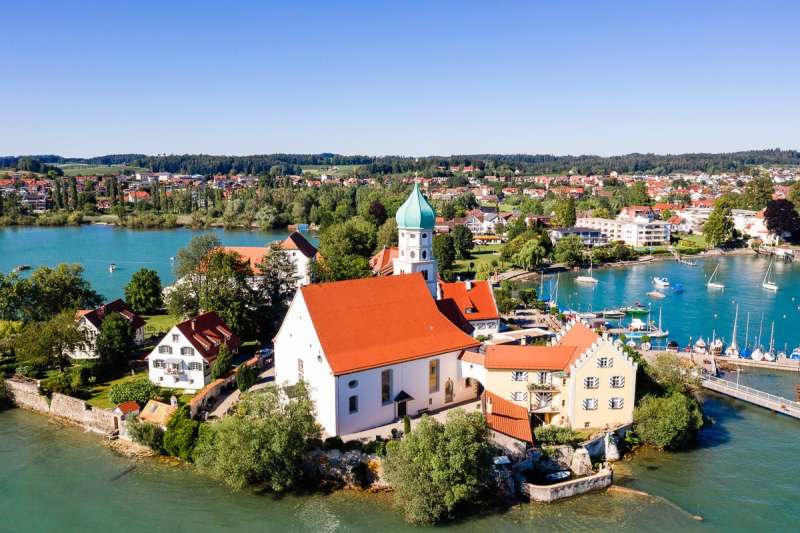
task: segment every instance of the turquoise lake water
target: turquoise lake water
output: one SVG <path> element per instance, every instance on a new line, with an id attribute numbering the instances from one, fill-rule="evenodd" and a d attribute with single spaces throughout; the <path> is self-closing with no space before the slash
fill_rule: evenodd
<path id="1" fill-rule="evenodd" d="M 170 258 L 175 256 L 179 249 L 185 246 L 193 236 L 208 233 L 216 233 L 223 245 L 236 246 L 257 246 L 283 239 L 289 234 L 285 231 L 227 231 L 217 228 L 200 231 L 185 229 L 157 230 L 133 230 L 100 225 L 86 225 L 81 227 L 49 228 L 0 228 L 0 271 L 8 272 L 18 265 L 26 264 L 34 268 L 38 266 L 54 266 L 60 263 L 79 263 L 85 268 L 85 279 L 90 281 L 94 289 L 109 299 L 123 297 L 123 288 L 135 271 L 143 267 L 157 270 L 164 286 L 174 281 Z M 113 262 L 117 267 L 116 272 L 110 273 L 108 267 Z"/>
<path id="2" fill-rule="evenodd" d="M 248 492 L 234 493 L 188 468 L 166 466 L 154 461 L 137 462 L 116 455 L 102 445 L 98 437 L 19 409 L 0 412 L 0 532 L 109 531 L 231 532 L 238 531 L 324 532 L 427 531 L 406 525 L 387 497 L 347 492 L 277 499 Z M 698 448 L 682 454 L 645 452 L 615 466 L 616 483 L 653 494 L 654 498 L 609 492 L 594 494 L 551 505 L 519 505 L 501 514 L 454 524 L 443 529 L 462 532 L 587 531 L 735 532 L 796 530 L 800 520 L 800 485 L 797 480 L 799 421 L 709 393 L 704 400 L 705 412 L 715 423 L 701 432 Z M 743 340 L 745 312 L 751 312 L 751 337 L 756 336 L 762 311 L 766 317 L 763 337 L 769 335 L 769 321 L 776 320 L 777 346 L 800 344 L 800 314 L 792 298 L 800 298 L 800 266 L 776 264 L 776 278 L 782 289 L 775 295 L 759 287 L 768 261 L 752 257 L 733 257 L 720 260 L 720 280 L 728 286 L 723 292 L 709 292 L 704 280 L 717 263 L 712 259 L 693 268 L 670 262 L 595 272 L 600 281 L 596 288 L 585 288 L 571 282 L 572 275 L 561 275 L 559 305 L 588 310 L 648 301 L 652 275 L 665 276 L 684 285 L 687 292 L 656 301 L 654 308 L 663 307 L 663 324 L 682 345 L 690 336 L 709 335 L 714 327 L 729 339 L 735 302 L 740 302 L 740 344 Z M 168 283 L 171 279 L 169 258 L 196 233 L 187 230 L 131 231 L 105 227 L 0 229 L 0 270 L 7 271 L 19 263 L 53 265 L 65 260 L 83 263 L 92 284 L 107 297 L 118 296 L 131 273 L 142 265 L 157 269 Z M 800 375 L 747 369 L 740 377 L 743 383 L 791 397 Z M 218 231 L 223 244 L 256 246 L 285 236 L 281 234 Z M 107 263 L 115 261 L 120 269 L 109 277 Z M 694 521 L 689 514 L 702 514 L 704 522 Z"/>

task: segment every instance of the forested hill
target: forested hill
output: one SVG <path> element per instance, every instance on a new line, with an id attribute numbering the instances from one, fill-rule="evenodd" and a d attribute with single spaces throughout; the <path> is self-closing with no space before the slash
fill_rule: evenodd
<path id="1" fill-rule="evenodd" d="M 610 172 L 664 174 L 681 171 L 726 172 L 742 171 L 752 165 L 800 165 L 800 151 L 774 149 L 725 153 L 655 154 L 631 154 L 607 157 L 591 155 L 567 156 L 512 154 L 507 155 L 485 154 L 416 157 L 392 156 L 339 155 L 330 153 L 312 154 L 277 154 L 234 156 L 195 154 L 173 155 L 116 154 L 87 158 L 67 158 L 56 155 L 41 155 L 0 157 L 0 168 L 14 168 L 27 169 L 38 164 L 55 165 L 67 163 L 82 163 L 90 165 L 107 165 L 124 164 L 160 171 L 191 174 L 240 173 L 263 174 L 293 174 L 300 173 L 301 167 L 313 165 L 354 165 L 362 168 L 362 172 L 373 174 L 394 174 L 418 172 L 424 175 L 445 175 L 451 166 L 471 165 L 488 174 L 494 173 L 507 174 L 517 171 L 528 174 L 568 173 L 589 174 L 606 174 Z"/>

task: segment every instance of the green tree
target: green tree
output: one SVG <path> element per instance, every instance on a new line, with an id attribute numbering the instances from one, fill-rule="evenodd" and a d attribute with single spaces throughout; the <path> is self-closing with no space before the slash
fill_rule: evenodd
<path id="1" fill-rule="evenodd" d="M 467 259 L 470 257 L 470 253 L 474 246 L 473 235 L 470 229 L 464 225 L 457 225 L 453 230 L 452 237 L 456 255 L 460 259 Z"/>
<path id="2" fill-rule="evenodd" d="M 164 432 L 158 425 L 142 421 L 136 417 L 127 420 L 126 427 L 131 438 L 135 442 L 142 445 L 147 446 L 157 453 L 164 453 L 163 444 Z"/>
<path id="3" fill-rule="evenodd" d="M 796 209 L 800 209 L 800 180 L 796 180 L 791 186 L 788 195 L 788 199 L 794 204 Z"/>
<path id="4" fill-rule="evenodd" d="M 129 282 L 124 288 L 125 298 L 127 303 L 134 312 L 151 314 L 163 306 L 161 281 L 158 275 L 154 270 L 143 268 L 134 273 Z"/>
<path id="5" fill-rule="evenodd" d="M 193 453 L 198 438 L 199 422 L 192 420 L 189 415 L 189 405 L 183 405 L 176 411 L 172 415 L 167 425 L 163 440 L 163 447 L 165 452 L 170 455 L 181 458 L 185 461 L 192 461 Z"/>
<path id="6" fill-rule="evenodd" d="M 273 245 L 268 253 L 256 268 L 261 274 L 257 289 L 258 295 L 257 301 L 262 310 L 259 314 L 259 337 L 264 338 L 270 338 L 275 334 L 287 311 L 296 290 L 298 279 L 294 261 L 288 253 L 277 245 Z"/>
<path id="7" fill-rule="evenodd" d="M 321 281 L 334 281 L 359 278 L 370 276 L 369 259 L 376 247 L 376 227 L 359 216 L 349 218 L 342 222 L 332 224 L 323 231 L 320 237 L 320 252 L 325 260 L 314 263 L 314 278 Z"/>
<path id="8" fill-rule="evenodd" d="M 387 446 L 387 456 L 384 466 L 386 476 L 394 491 L 395 501 L 410 522 L 422 524 L 433 524 L 452 517 L 458 507 L 477 506 L 482 503 L 482 497 L 490 482 L 492 469 L 492 448 L 488 440 L 488 430 L 483 416 L 478 413 L 467 413 L 460 409 L 448 413 L 447 421 L 443 424 L 425 415 L 410 434 L 400 440 L 390 442 Z"/>
<path id="9" fill-rule="evenodd" d="M 241 489 L 249 485 L 264 483 L 271 491 L 282 492 L 297 486 L 301 479 L 303 461 L 307 441 L 320 437 L 320 429 L 314 418 L 314 407 L 306 385 L 301 382 L 291 387 L 275 386 L 243 394 L 235 407 L 234 413 L 213 424 L 204 426 L 194 453 L 195 462 L 201 469 L 235 489 Z"/>
<path id="10" fill-rule="evenodd" d="M 793 242 L 800 236 L 800 217 L 793 203 L 784 199 L 770 200 L 767 204 L 764 214 L 765 222 L 768 230 L 782 238 L 785 235 L 789 235 L 789 239 Z"/>
<path id="11" fill-rule="evenodd" d="M 749 209 L 759 210 L 765 208 L 771 199 L 774 192 L 774 186 L 770 177 L 763 175 L 754 178 L 749 181 L 745 187 L 743 195 L 746 204 Z"/>
<path id="12" fill-rule="evenodd" d="M 625 205 L 646 205 L 650 203 L 650 199 L 647 190 L 646 184 L 642 181 L 638 181 L 624 190 Z"/>
<path id="13" fill-rule="evenodd" d="M 210 234 L 203 234 L 192 238 L 187 245 L 187 246 L 179 250 L 175 258 L 174 267 L 174 271 L 176 279 L 180 279 L 196 272 L 212 251 L 222 247 L 221 243 L 216 235 Z"/>
<path id="14" fill-rule="evenodd" d="M 669 393 L 686 393 L 695 388 L 699 387 L 700 381 L 694 372 L 691 364 L 687 364 L 687 360 L 673 353 L 665 353 L 659 354 L 650 362 L 646 366 L 647 373 Z"/>
<path id="15" fill-rule="evenodd" d="M 378 249 L 385 247 L 398 246 L 398 229 L 396 221 L 394 218 L 388 218 L 378 229 L 376 236 L 376 244 Z"/>
<path id="16" fill-rule="evenodd" d="M 211 372 L 212 381 L 220 378 L 232 368 L 232 356 L 227 344 L 223 343 L 220 347 L 217 356 L 212 365 Z"/>
<path id="17" fill-rule="evenodd" d="M 703 424 L 702 412 L 697 401 L 690 396 L 675 392 L 666 397 L 644 396 L 634 411 L 634 430 L 642 441 L 658 448 L 678 450 L 688 447 L 693 440 Z"/>
<path id="18" fill-rule="evenodd" d="M 245 392 L 251 388 L 255 384 L 257 377 L 255 369 L 247 364 L 242 364 L 237 368 L 236 377 L 237 387 L 240 392 Z"/>
<path id="19" fill-rule="evenodd" d="M 118 313 L 112 313 L 105 317 L 100 327 L 100 331 L 96 340 L 96 350 L 101 362 L 112 367 L 118 368 L 126 364 L 130 356 L 134 342 L 134 333 L 130 322 Z"/>
<path id="20" fill-rule="evenodd" d="M 734 236 L 734 223 L 732 218 L 730 209 L 722 205 L 716 205 L 703 227 L 703 234 L 707 243 L 713 247 L 721 246 L 731 241 Z"/>
<path id="21" fill-rule="evenodd" d="M 72 311 L 64 311 L 57 315 L 42 322 L 29 322 L 25 324 L 20 332 L 7 339 L 18 360 L 39 368 L 56 368 L 62 371 L 69 367 L 71 363 L 69 353 L 84 349 L 87 343 L 85 332 L 77 327 Z"/>
<path id="22" fill-rule="evenodd" d="M 513 262 L 520 267 L 530 271 L 540 268 L 547 255 L 547 251 L 539 239 L 534 238 L 525 242 L 518 252 L 512 258 Z"/>
<path id="23" fill-rule="evenodd" d="M 28 280 L 18 280 L 22 285 L 16 289 L 17 294 L 22 295 L 22 319 L 40 321 L 45 320 L 65 310 L 90 309 L 98 306 L 102 303 L 102 299 L 82 277 L 83 269 L 80 265 L 59 264 L 56 268 L 42 267 L 36 268 Z"/>
<path id="24" fill-rule="evenodd" d="M 149 381 L 148 377 L 143 377 L 130 381 L 119 383 L 112 385 L 109 391 L 109 400 L 115 404 L 119 404 L 128 401 L 136 401 L 142 408 L 150 399 L 161 399 L 164 393 L 160 387 Z"/>
<path id="25" fill-rule="evenodd" d="M 556 262 L 563 263 L 571 267 L 578 266 L 582 264 L 584 260 L 584 255 L 585 247 L 579 237 L 571 235 L 557 241 L 554 252 L 554 258 Z"/>
<path id="26" fill-rule="evenodd" d="M 577 220 L 575 199 L 571 197 L 567 197 L 559 200 L 555 207 L 555 213 L 552 222 L 553 225 L 557 227 L 573 227 Z"/>
<path id="27" fill-rule="evenodd" d="M 433 254 L 437 261 L 439 274 L 443 277 L 447 277 L 452 270 L 455 264 L 456 252 L 453 237 L 449 234 L 439 234 L 434 236 L 433 241 Z"/>

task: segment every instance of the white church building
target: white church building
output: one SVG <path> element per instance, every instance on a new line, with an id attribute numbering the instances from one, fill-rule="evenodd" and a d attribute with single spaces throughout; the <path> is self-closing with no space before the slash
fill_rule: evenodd
<path id="1" fill-rule="evenodd" d="M 306 285 L 297 291 L 281 327 L 274 340 L 276 382 L 292 384 L 304 379 L 308 383 L 317 409 L 317 420 L 328 435 L 346 435 L 390 423 L 407 415 L 413 416 L 477 398 L 479 386 L 476 380 L 464 376 L 459 358 L 464 350 L 477 347 L 480 343 L 441 311 L 437 301 L 437 267 L 432 248 L 435 213 L 416 185 L 410 196 L 397 212 L 399 250 L 391 276 Z"/>

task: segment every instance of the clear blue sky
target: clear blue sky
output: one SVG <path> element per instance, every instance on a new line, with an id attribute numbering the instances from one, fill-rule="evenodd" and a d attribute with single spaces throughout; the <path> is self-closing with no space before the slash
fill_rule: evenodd
<path id="1" fill-rule="evenodd" d="M 0 154 L 56 153 L 73 157 L 126 152 L 232 154 L 329 151 L 346 154 L 553 153 L 557 154 L 650 152 L 725 151 L 767 147 L 800 148 L 800 2 L 645 2 L 465 2 L 461 1 L 265 2 L 32 1 L 3 3 L 0 42 Z"/>

